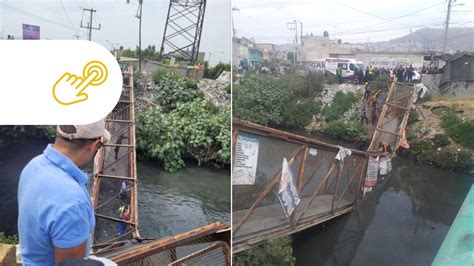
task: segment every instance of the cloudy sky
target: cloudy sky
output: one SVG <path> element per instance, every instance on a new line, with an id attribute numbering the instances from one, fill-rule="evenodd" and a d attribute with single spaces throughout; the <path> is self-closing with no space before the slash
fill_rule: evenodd
<path id="1" fill-rule="evenodd" d="M 295 33 L 288 29 L 287 23 L 295 20 L 303 22 L 303 34 L 310 33 L 317 35 L 322 35 L 323 31 L 327 30 L 332 38 L 340 38 L 344 42 L 355 42 L 380 41 L 388 40 L 409 34 L 411 27 L 413 32 L 424 27 L 443 27 L 447 12 L 447 0 L 420 0 L 416 1 L 408 0 L 384 1 L 360 0 L 356 1 L 342 0 L 331 1 L 315 0 L 262 0 L 258 1 L 246 0 L 232 0 L 233 23 L 237 36 L 253 37 L 257 42 L 290 43 L 294 40 Z M 457 0 L 452 9 L 450 27 L 474 27 L 474 1 L 468 0 Z"/>
<path id="2" fill-rule="evenodd" d="M 135 16 L 138 5 L 138 0 L 130 0 L 130 4 L 125 0 L 0 0 L 0 32 L 5 39 L 8 34 L 22 38 L 22 23 L 41 26 L 41 39 L 75 39 L 74 34 L 80 35 L 80 39 L 87 39 L 86 30 L 80 28 L 81 19 L 85 25 L 89 18 L 88 13 L 83 14 L 82 8 L 93 8 L 97 10 L 93 25 L 101 24 L 101 31 L 94 30 L 92 34 L 92 40 L 97 42 L 110 49 L 112 43 L 118 43 L 126 48 L 138 46 L 138 20 Z M 230 0 L 208 0 L 204 22 L 200 51 L 205 52 L 207 60 L 212 52 L 211 63 L 223 62 L 230 63 L 231 45 L 231 35 Z M 158 50 L 161 44 L 169 4 L 169 0 L 143 0 L 142 41 L 142 49 L 154 44 Z"/>

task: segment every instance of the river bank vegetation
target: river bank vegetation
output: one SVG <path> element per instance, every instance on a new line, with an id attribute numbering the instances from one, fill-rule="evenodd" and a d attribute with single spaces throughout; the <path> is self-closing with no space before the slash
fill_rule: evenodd
<path id="1" fill-rule="evenodd" d="M 241 266 L 252 265 L 289 265 L 287 266 L 295 265 L 296 260 L 293 254 L 292 240 L 290 236 L 286 236 L 282 237 L 269 240 L 268 242 L 260 246 L 248 250 L 234 256 L 233 261 L 233 265 Z"/>
<path id="2" fill-rule="evenodd" d="M 245 120 L 280 129 L 295 129 L 302 130 L 313 121 L 322 120 L 323 126 L 318 130 L 337 139 L 350 140 L 365 133 L 364 129 L 357 120 L 357 112 L 350 111 L 359 98 L 352 92 L 346 92 L 338 91 L 334 96 L 331 102 L 327 104 L 322 104 L 321 97 L 327 82 L 322 74 L 310 73 L 305 75 L 289 74 L 284 75 L 279 79 L 266 75 L 249 75 L 239 84 L 233 84 L 233 116 Z"/>
<path id="3" fill-rule="evenodd" d="M 472 132 L 474 132 L 474 120 L 457 113 L 456 107 L 451 107 L 441 111 L 435 116 L 440 118 L 435 120 L 437 123 L 428 120 L 424 121 L 418 121 L 419 113 L 413 108 L 410 113 L 407 134 L 407 138 L 411 146 L 409 150 L 401 153 L 401 155 L 413 158 L 420 163 L 431 165 L 444 169 L 453 171 L 458 170 L 465 170 L 471 168 L 473 163 L 474 147 L 474 141 L 472 137 Z M 438 132 L 433 134 L 433 131 Z"/>
<path id="4" fill-rule="evenodd" d="M 159 88 L 153 100 L 157 104 L 140 111 L 137 115 L 136 131 L 137 135 L 137 147 L 141 155 L 154 159 L 160 160 L 167 171 L 174 172 L 180 169 L 185 165 L 184 158 L 188 157 L 196 159 L 200 163 L 210 163 L 217 166 L 229 165 L 230 161 L 230 107 L 219 108 L 211 102 L 205 100 L 202 93 L 198 90 L 196 82 L 188 78 L 179 77 L 175 73 L 159 71 L 153 74 L 153 82 L 157 84 Z"/>

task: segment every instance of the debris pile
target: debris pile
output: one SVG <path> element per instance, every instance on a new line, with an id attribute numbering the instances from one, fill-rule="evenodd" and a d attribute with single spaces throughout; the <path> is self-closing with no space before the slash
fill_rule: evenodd
<path id="1" fill-rule="evenodd" d="M 364 86 L 362 85 L 346 84 L 334 84 L 332 85 L 326 85 L 324 89 L 320 98 L 320 99 L 323 104 L 327 104 L 331 103 L 335 95 L 338 91 L 341 91 L 345 93 L 350 92 L 354 93 L 355 95 L 364 93 Z"/>
<path id="2" fill-rule="evenodd" d="M 209 79 L 203 79 L 199 80 L 198 84 L 198 88 L 203 92 L 206 99 L 213 102 L 218 106 L 226 106 L 230 105 L 230 101 L 231 97 L 230 92 L 231 73 L 227 71 L 223 71 L 221 75 L 215 80 Z"/>
<path id="3" fill-rule="evenodd" d="M 139 83 L 134 85 L 136 86 L 135 93 L 135 102 L 136 100 L 135 107 L 138 112 L 144 110 L 148 108 L 157 105 L 153 101 L 158 90 L 158 86 L 152 81 L 152 74 L 144 73 L 136 80 Z"/>

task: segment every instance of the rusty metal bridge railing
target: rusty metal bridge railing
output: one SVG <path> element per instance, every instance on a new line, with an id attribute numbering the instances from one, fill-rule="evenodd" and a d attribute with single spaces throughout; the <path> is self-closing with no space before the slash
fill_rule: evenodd
<path id="1" fill-rule="evenodd" d="M 92 239 L 94 255 L 109 258 L 120 265 L 178 265 L 191 264 L 214 265 L 230 265 L 230 224 L 219 222 L 211 224 L 180 234 L 163 238 L 142 238 L 139 233 L 138 216 L 138 203 L 137 176 L 135 142 L 135 118 L 133 72 L 133 68 L 130 64 L 123 72 L 123 87 L 122 94 L 118 103 L 106 119 L 106 127 L 111 134 L 111 140 L 100 149 L 94 160 L 94 181 L 92 197 L 96 220 L 96 226 Z M 125 216 L 118 210 L 122 207 L 129 208 L 129 215 Z M 122 227 L 123 232 L 117 233 L 118 227 Z"/>
<path id="2" fill-rule="evenodd" d="M 119 101 L 113 110 L 106 118 L 106 127 L 111 134 L 111 140 L 100 149 L 94 161 L 94 183 L 92 200 L 96 218 L 96 228 L 93 235 L 93 246 L 113 243 L 121 240 L 139 237 L 138 222 L 137 183 L 137 177 L 135 143 L 135 116 L 133 82 L 133 67 L 131 65 L 123 71 L 123 87 L 122 94 Z M 129 209 L 129 213 L 128 217 L 120 214 L 119 210 L 122 206 Z M 117 228 L 121 226 L 126 230 L 118 235 Z"/>
<path id="3" fill-rule="evenodd" d="M 334 159 L 339 150 L 338 146 L 325 143 L 309 138 L 262 126 L 233 118 L 233 158 L 235 159 L 236 144 L 239 136 L 255 139 L 259 146 L 255 184 L 251 185 L 233 185 L 233 252 L 237 253 L 264 242 L 270 238 L 276 236 L 291 234 L 346 213 L 350 211 L 357 197 L 365 170 L 367 158 L 364 152 L 352 150 L 352 155 L 346 158 L 342 162 Z M 290 217 L 286 218 L 279 201 L 277 197 L 282 168 L 282 157 L 287 158 L 289 163 L 293 168 L 297 189 L 301 199 Z"/>
<path id="4" fill-rule="evenodd" d="M 314 139 L 270 128 L 234 118 L 233 123 L 233 148 L 232 161 L 235 168 L 236 150 L 240 138 L 250 140 L 257 146 L 256 171 L 254 184 L 233 184 L 233 250 L 234 254 L 248 249 L 265 242 L 271 238 L 294 233 L 339 216 L 352 210 L 356 201 L 362 195 L 362 189 L 365 185 L 369 156 L 376 156 L 391 157 L 385 150 L 379 149 L 380 144 L 387 143 L 394 153 L 400 145 L 406 147 L 405 130 L 409 114 L 413 101 L 414 88 L 401 83 L 393 82 L 389 90 L 383 106 L 379 120 L 367 152 L 351 150 L 351 154 L 342 161 L 335 158 L 341 147 L 318 141 Z M 296 187 L 300 200 L 290 217 L 286 217 L 278 198 L 279 184 L 282 174 L 282 158 L 287 159 L 295 178 Z"/>

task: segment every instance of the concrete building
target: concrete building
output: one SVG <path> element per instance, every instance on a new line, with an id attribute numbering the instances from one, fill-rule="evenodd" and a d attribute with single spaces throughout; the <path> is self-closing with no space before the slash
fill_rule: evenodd
<path id="1" fill-rule="evenodd" d="M 244 37 L 240 38 L 233 38 L 233 64 L 236 65 L 243 64 L 247 64 L 250 66 L 254 66 L 263 63 L 263 54 L 254 40 L 249 39 Z"/>
<path id="2" fill-rule="evenodd" d="M 354 54 L 353 58 L 358 61 L 362 61 L 366 65 L 372 65 L 375 67 L 379 67 L 392 68 L 397 66 L 402 65 L 406 66 L 411 65 L 416 68 L 422 67 L 426 63 L 424 60 L 425 53 L 402 53 L 374 52 L 369 53 L 365 52 L 359 52 Z"/>
<path id="3" fill-rule="evenodd" d="M 297 58 L 299 62 L 312 62 L 317 61 L 321 59 L 333 57 L 342 58 L 350 58 L 354 57 L 354 52 L 355 52 L 363 48 L 363 45 L 359 44 L 342 43 L 340 39 L 338 40 L 330 39 L 328 34 L 325 34 L 325 36 L 315 36 L 311 34 L 309 35 L 307 34 L 302 37 L 302 45 L 298 49 L 298 56 Z"/>
<path id="4" fill-rule="evenodd" d="M 270 43 L 258 43 L 257 45 L 258 49 L 262 51 L 262 54 L 263 60 L 271 61 L 271 60 L 273 57 L 275 50 L 275 45 Z"/>

